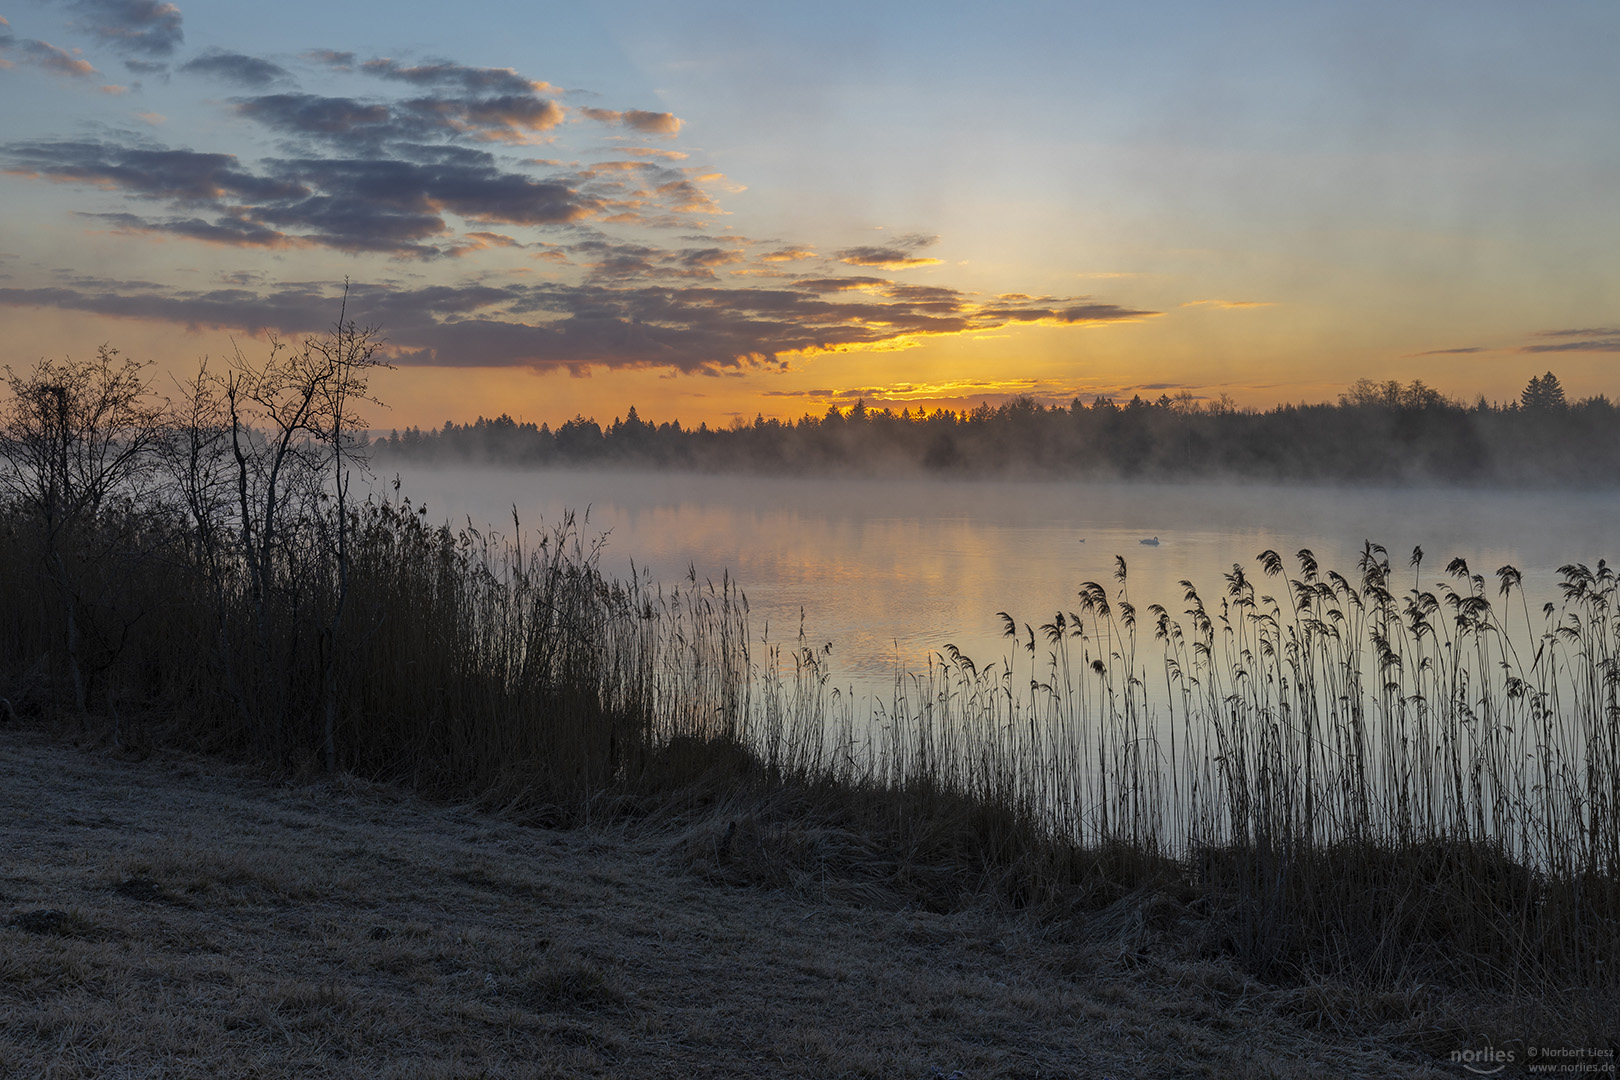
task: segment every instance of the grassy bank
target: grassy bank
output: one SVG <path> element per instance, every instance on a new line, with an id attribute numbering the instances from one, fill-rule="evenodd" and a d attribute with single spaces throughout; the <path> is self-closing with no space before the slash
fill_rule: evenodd
<path id="1" fill-rule="evenodd" d="M 984 903 L 933 913 L 886 884 L 878 865 L 893 857 L 867 836 L 775 815 L 766 844 L 758 803 L 552 831 L 343 775 L 294 781 L 212 757 L 159 749 L 139 762 L 81 734 L 8 724 L 0 746 L 0 1075 L 36 1077 L 492 1078 L 521 1077 L 1005 1077 L 1435 1078 L 1456 1075 L 1446 1055 L 1477 1040 L 1481 1021 L 1576 1039 L 1579 1021 L 1559 1016 L 1524 1025 L 1504 995 L 1450 994 L 1431 985 L 1378 994 L 1324 981 L 1285 987 L 1256 978 L 1228 956 L 1199 953 L 1197 913 L 1175 900 L 1139 894 L 1099 909 L 1083 922 L 1035 922 Z M 745 880 L 781 873 L 787 851 L 798 852 L 792 874 L 768 889 Z"/>

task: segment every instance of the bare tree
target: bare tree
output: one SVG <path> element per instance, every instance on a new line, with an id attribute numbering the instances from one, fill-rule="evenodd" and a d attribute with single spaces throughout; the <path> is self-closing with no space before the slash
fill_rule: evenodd
<path id="1" fill-rule="evenodd" d="M 356 438 L 364 422 L 355 410 L 373 399 L 368 383 L 372 369 L 389 366 L 379 354 L 382 342 L 377 327 L 360 327 L 347 317 L 347 285 L 343 305 L 332 329 L 293 348 L 272 337 L 267 359 L 255 362 L 238 350 L 224 376 L 201 374 L 186 398 L 192 409 L 187 462 L 193 478 L 190 500 L 194 516 L 220 513 L 219 462 L 223 457 L 234 493 L 233 536 L 246 576 L 259 669 L 273 672 L 278 605 L 299 602 L 301 589 L 326 588 L 329 614 L 320 644 L 324 765 L 336 767 L 336 690 L 341 637 L 349 590 L 352 468 L 358 463 Z M 333 580 L 322 582 L 319 568 L 297 566 L 298 553 L 284 544 L 295 522 L 311 525 L 324 540 Z M 257 707 L 267 708 L 273 737 L 279 737 L 286 721 L 284 683 L 272 686 Z"/>
<path id="2" fill-rule="evenodd" d="M 41 524 L 42 559 L 62 605 L 65 653 L 77 709 L 87 707 L 79 618 L 81 597 L 76 570 L 68 555 L 70 535 L 88 533 L 112 497 L 140 498 L 152 474 L 153 452 L 166 425 L 165 403 L 153 400 L 144 365 L 104 345 L 90 361 L 43 359 L 26 375 L 4 367 L 10 398 L 0 406 L 0 455 L 9 467 L 0 474 L 0 490 Z"/>

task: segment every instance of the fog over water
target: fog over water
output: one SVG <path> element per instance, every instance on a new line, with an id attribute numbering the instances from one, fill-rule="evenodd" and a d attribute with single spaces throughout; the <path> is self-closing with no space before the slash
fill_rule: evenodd
<path id="1" fill-rule="evenodd" d="M 1115 555 L 1127 560 L 1129 597 L 1140 609 L 1157 602 L 1178 616 L 1186 607 L 1179 581 L 1189 579 L 1214 609 L 1233 563 L 1241 563 L 1260 593 L 1283 597 L 1283 582 L 1265 578 L 1255 556 L 1274 548 L 1297 577 L 1296 551 L 1309 547 L 1322 565 L 1357 581 L 1356 560 L 1366 539 L 1386 546 L 1401 589 L 1444 581 L 1447 561 L 1461 555 L 1496 595 L 1495 570 L 1509 563 L 1522 571 L 1531 607 L 1558 599 L 1556 567 L 1620 556 L 1620 493 L 1426 488 L 1393 489 L 1008 481 L 765 478 L 700 474 L 413 467 L 400 473 L 400 494 L 426 506 L 431 520 L 511 531 L 513 504 L 526 532 L 555 526 L 569 509 L 585 520 L 585 535 L 609 534 L 601 563 L 608 573 L 628 579 L 632 563 L 661 583 L 683 582 L 691 566 L 703 582 L 730 573 L 749 598 L 751 636 L 792 644 L 802 623 L 811 644 L 833 643 L 833 668 L 838 684 L 887 695 L 897 663 L 915 671 L 948 642 L 983 663 L 1006 653 L 998 611 L 1038 627 L 1056 612 L 1076 610 L 1078 586 L 1094 579 L 1116 594 Z M 1414 545 L 1425 551 L 1420 577 L 1406 567 Z M 391 488 L 393 472 L 377 477 L 378 488 Z"/>

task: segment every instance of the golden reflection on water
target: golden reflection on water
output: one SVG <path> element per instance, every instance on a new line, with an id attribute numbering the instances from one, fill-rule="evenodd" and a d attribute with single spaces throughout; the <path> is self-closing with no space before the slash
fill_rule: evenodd
<path id="1" fill-rule="evenodd" d="M 402 494 L 428 506 L 429 517 L 510 531 L 513 503 L 525 530 L 555 526 L 569 509 L 585 519 L 587 536 L 607 532 L 603 569 L 628 578 L 632 563 L 656 582 L 681 583 L 692 567 L 700 580 L 718 583 L 727 571 L 749 597 L 751 635 L 793 645 L 802 625 L 808 644 L 833 643 L 833 668 L 839 684 L 887 697 L 896 665 L 917 671 L 948 642 L 984 663 L 1007 652 L 998 611 L 1037 628 L 1059 610 L 1073 611 L 1080 583 L 1095 579 L 1117 595 L 1115 555 L 1127 560 L 1129 600 L 1141 611 L 1158 602 L 1176 616 L 1185 610 L 1181 580 L 1190 580 L 1214 609 L 1233 563 L 1241 563 L 1260 591 L 1286 602 L 1282 580 L 1266 579 L 1254 557 L 1274 548 L 1297 575 L 1296 550 L 1310 547 L 1322 564 L 1353 579 L 1364 539 L 1384 544 L 1394 567 L 1405 567 L 1414 544 L 1426 551 L 1421 569 L 1396 573 L 1396 585 L 1433 587 L 1457 554 L 1495 587 L 1494 570 L 1507 563 L 1522 570 L 1532 607 L 1556 598 L 1556 567 L 1620 555 L 1620 497 L 1587 493 L 1352 489 L 990 481 L 774 479 L 668 474 L 413 468 L 402 473 Z"/>

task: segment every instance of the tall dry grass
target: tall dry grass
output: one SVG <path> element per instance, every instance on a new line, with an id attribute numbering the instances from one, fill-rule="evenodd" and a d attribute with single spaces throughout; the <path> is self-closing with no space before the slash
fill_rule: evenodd
<path id="1" fill-rule="evenodd" d="M 1218 600 L 1207 601 L 1186 581 L 1180 618 L 1158 603 L 1140 611 L 1129 599 L 1123 559 L 1113 588 L 1087 582 L 1075 607 L 1037 628 L 1003 616 L 1016 647 L 1008 660 L 984 669 L 954 651 L 903 683 L 886 715 L 875 777 L 894 788 L 930 783 L 997 807 L 1082 851 L 1113 851 L 1166 859 L 1237 913 L 1229 944 L 1260 967 L 1325 965 L 1391 979 L 1444 973 L 1505 983 L 1612 983 L 1620 936 L 1620 601 L 1611 567 L 1563 566 L 1560 600 L 1532 609 L 1511 566 L 1497 572 L 1495 589 L 1458 559 L 1447 566 L 1447 581 L 1424 588 L 1420 552 L 1414 552 L 1409 589 L 1401 590 L 1384 549 L 1368 544 L 1353 578 L 1321 567 L 1307 550 L 1291 577 L 1276 552 L 1261 553 L 1258 580 L 1235 565 Z"/>
<path id="2" fill-rule="evenodd" d="M 1169 889 L 1209 914 L 1217 942 L 1260 971 L 1349 973 L 1378 983 L 1444 980 L 1503 987 L 1613 986 L 1620 927 L 1619 601 L 1613 569 L 1565 566 L 1561 597 L 1533 608 L 1511 567 L 1490 582 L 1454 561 L 1444 583 L 1427 586 L 1419 557 L 1405 574 L 1369 544 L 1353 576 L 1264 552 L 1258 578 L 1235 566 L 1217 599 L 1187 584 L 1180 609 L 1131 602 L 1123 560 L 1115 583 L 1082 586 L 1074 605 L 1038 627 L 1006 618 L 1013 654 L 985 667 L 949 648 L 868 714 L 833 683 L 823 651 L 750 642 L 746 599 L 734 583 L 615 581 L 600 572 L 599 549 L 572 519 L 541 535 L 435 524 L 401 497 L 343 508 L 309 497 L 279 523 L 270 574 L 253 574 L 225 519 L 204 532 L 181 498 L 109 504 L 58 538 L 73 577 L 87 700 L 138 747 L 142 717 L 158 717 L 172 736 L 289 767 L 336 766 L 555 820 L 760 797 L 871 836 L 924 902 L 946 906 L 985 891 L 1049 912 L 1079 911 L 1144 887 Z M 41 568 L 39 524 L 15 504 L 0 510 L 0 649 L 12 708 L 65 710 L 61 590 Z"/>

